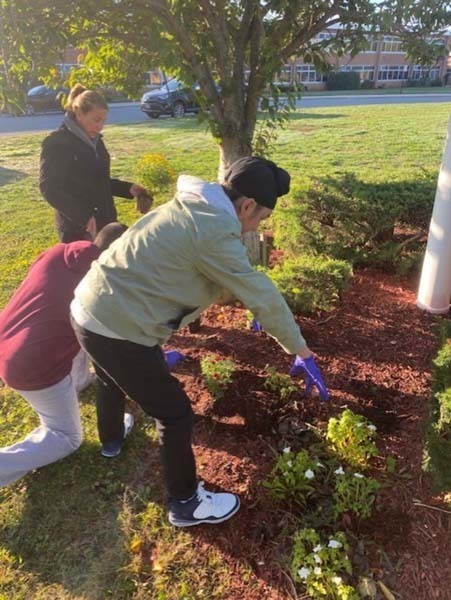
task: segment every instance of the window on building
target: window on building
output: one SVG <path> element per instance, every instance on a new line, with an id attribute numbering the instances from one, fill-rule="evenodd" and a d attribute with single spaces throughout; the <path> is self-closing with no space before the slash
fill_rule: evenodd
<path id="1" fill-rule="evenodd" d="M 293 69 L 291 65 L 284 65 L 277 75 L 276 77 L 276 81 L 286 83 L 292 83 L 293 79 Z"/>
<path id="2" fill-rule="evenodd" d="M 440 75 L 440 67 L 435 67 L 431 68 L 418 65 L 414 65 L 412 71 L 411 78 L 415 80 L 426 78 L 433 80 L 439 79 Z"/>
<path id="3" fill-rule="evenodd" d="M 366 49 L 362 50 L 362 53 L 372 53 L 377 52 L 378 48 L 378 40 L 375 38 L 368 36 L 366 36 L 367 41 L 367 45 Z"/>
<path id="4" fill-rule="evenodd" d="M 343 65 L 340 69 L 341 71 L 345 71 L 349 72 L 350 71 L 358 73 L 361 81 L 366 80 L 374 81 L 374 66 L 368 65 Z"/>
<path id="5" fill-rule="evenodd" d="M 378 81 L 395 80 L 404 80 L 408 79 L 408 65 L 382 65 L 379 70 L 378 75 Z"/>
<path id="6" fill-rule="evenodd" d="M 321 73 L 317 72 L 314 65 L 308 64 L 302 65 L 296 65 L 296 80 L 298 83 L 317 82 L 322 82 L 326 81 L 326 77 Z"/>
<path id="7" fill-rule="evenodd" d="M 381 43 L 381 53 L 405 53 L 402 49 L 402 43 L 400 39 L 394 36 L 383 36 Z"/>

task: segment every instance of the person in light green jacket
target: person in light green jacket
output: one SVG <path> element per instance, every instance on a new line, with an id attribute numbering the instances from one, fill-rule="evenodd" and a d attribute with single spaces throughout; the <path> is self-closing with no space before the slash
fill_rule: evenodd
<path id="1" fill-rule="evenodd" d="M 315 384 L 323 399 L 327 399 L 327 390 L 312 355 L 286 302 L 268 277 L 251 266 L 241 238 L 243 233 L 256 230 L 260 222 L 271 214 L 278 197 L 289 192 L 290 175 L 271 161 L 254 157 L 245 157 L 234 162 L 226 172 L 224 185 L 206 182 L 191 176 L 179 176 L 175 198 L 141 218 L 95 262 L 76 290 L 71 309 L 75 330 L 80 343 L 91 357 L 99 380 L 97 407 L 99 434 L 103 456 L 112 457 L 120 453 L 124 435 L 124 403 L 126 395 L 140 404 L 144 411 L 156 419 L 166 486 L 169 494 L 169 521 L 176 526 L 188 526 L 203 523 L 219 523 L 231 517 L 239 509 L 239 498 L 234 493 L 208 493 L 198 482 L 191 443 L 193 414 L 189 400 L 177 379 L 170 374 L 161 349 L 173 332 L 193 321 L 227 289 L 253 313 L 268 334 L 275 338 L 287 353 L 296 355 L 294 371 L 301 370 L 305 372 L 309 389 Z"/>

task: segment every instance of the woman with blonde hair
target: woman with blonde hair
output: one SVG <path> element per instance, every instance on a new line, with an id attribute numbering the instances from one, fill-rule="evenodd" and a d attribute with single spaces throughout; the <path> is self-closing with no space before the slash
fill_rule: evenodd
<path id="1" fill-rule="evenodd" d="M 46 137 L 43 141 L 40 162 L 40 190 L 45 199 L 55 210 L 55 222 L 60 241 L 70 242 L 82 239 L 93 239 L 98 231 L 107 224 L 117 220 L 117 214 L 113 199 L 114 196 L 137 200 L 137 209 L 142 213 L 147 213 L 153 200 L 142 186 L 110 177 L 110 157 L 103 142 L 101 133 L 108 114 L 108 106 L 105 100 L 98 92 L 87 89 L 80 84 L 76 84 L 70 92 L 66 106 L 67 111 L 61 127 Z"/>

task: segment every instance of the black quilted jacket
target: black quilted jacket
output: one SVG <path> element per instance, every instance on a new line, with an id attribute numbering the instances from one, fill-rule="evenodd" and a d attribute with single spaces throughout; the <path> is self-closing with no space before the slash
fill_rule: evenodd
<path id="1" fill-rule="evenodd" d="M 58 130 L 51 133 L 43 142 L 40 161 L 40 190 L 45 199 L 56 210 L 56 224 L 61 241 L 68 242 L 86 238 L 85 228 L 90 217 L 95 216 L 98 229 L 118 218 L 113 199 L 113 195 L 131 199 L 130 188 L 132 183 L 110 178 L 110 158 L 102 139 L 98 139 L 96 151 L 73 133 L 63 124 Z"/>

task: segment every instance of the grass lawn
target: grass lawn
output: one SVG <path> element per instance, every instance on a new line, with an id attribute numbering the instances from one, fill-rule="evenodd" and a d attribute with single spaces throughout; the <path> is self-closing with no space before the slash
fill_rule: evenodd
<path id="1" fill-rule="evenodd" d="M 229 600 L 227 585 L 232 574 L 225 571 L 220 555 L 210 550 L 204 554 L 194 553 L 190 545 L 190 531 L 174 531 L 167 523 L 160 474 L 153 476 L 159 468 L 154 428 L 151 422 L 142 414 L 120 460 L 108 462 L 100 457 L 96 431 L 94 390 L 83 393 L 80 402 L 86 439 L 80 450 L 67 459 L 43 469 L 0 491 L 0 600 L 41 600 L 62 599 L 81 600 L 126 599 L 177 600 L 182 599 Z M 428 177 L 436 177 L 441 160 L 450 108 L 443 104 L 411 105 L 344 107 L 303 110 L 294 116 L 288 128 L 282 132 L 271 157 L 290 171 L 294 179 L 334 177 L 349 171 L 365 183 L 396 182 L 402 184 Z M 57 241 L 52 222 L 52 211 L 40 198 L 38 187 L 39 148 L 44 134 L 3 136 L 0 154 L 0 237 L 2 241 L 0 260 L 0 309 L 23 278 L 31 261 L 43 250 Z M 217 146 L 203 126 L 189 118 L 180 120 L 167 120 L 127 126 L 106 126 L 105 141 L 111 155 L 113 175 L 132 180 L 135 161 L 144 152 L 161 152 L 167 156 L 177 171 L 215 180 L 218 158 Z M 0 391 L 0 446 L 12 443 L 28 432 L 38 421 L 18 394 L 4 387 Z M 137 216 L 132 202 L 117 200 L 120 218 L 130 225 Z M 159 560 L 142 560 L 140 548 L 151 543 L 156 550 Z M 233 575 L 244 580 L 250 576 L 250 567 L 243 563 Z M 157 200 L 166 201 L 169 193 Z"/>

